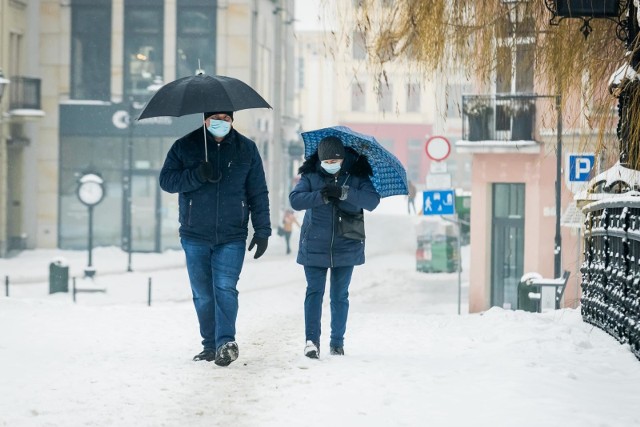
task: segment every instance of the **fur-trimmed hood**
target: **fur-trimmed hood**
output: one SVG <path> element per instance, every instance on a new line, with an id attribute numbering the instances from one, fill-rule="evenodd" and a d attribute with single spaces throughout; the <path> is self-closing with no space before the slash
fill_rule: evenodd
<path id="1" fill-rule="evenodd" d="M 346 147 L 346 155 L 341 169 L 341 173 L 345 172 L 358 177 L 372 176 L 373 172 L 366 156 L 360 155 L 354 150 L 349 147 Z M 305 161 L 300 167 L 298 171 L 299 174 L 318 172 L 323 172 L 318 155 L 317 151 L 307 159 Z"/>

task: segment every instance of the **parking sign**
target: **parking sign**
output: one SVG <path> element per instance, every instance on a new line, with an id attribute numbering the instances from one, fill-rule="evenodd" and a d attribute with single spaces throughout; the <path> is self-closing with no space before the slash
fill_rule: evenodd
<path id="1" fill-rule="evenodd" d="M 584 182 L 588 180 L 595 162 L 595 155 L 592 153 L 582 153 L 578 154 L 568 154 L 568 166 L 569 174 L 568 178 L 569 182 Z"/>

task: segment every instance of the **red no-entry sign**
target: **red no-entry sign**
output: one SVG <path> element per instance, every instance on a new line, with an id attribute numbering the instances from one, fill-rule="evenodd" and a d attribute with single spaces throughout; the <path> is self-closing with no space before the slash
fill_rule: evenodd
<path id="1" fill-rule="evenodd" d="M 435 161 L 441 161 L 446 159 L 449 155 L 451 150 L 451 146 L 449 142 L 445 137 L 441 136 L 432 136 L 426 141 L 425 148 L 426 153 L 429 158 Z"/>

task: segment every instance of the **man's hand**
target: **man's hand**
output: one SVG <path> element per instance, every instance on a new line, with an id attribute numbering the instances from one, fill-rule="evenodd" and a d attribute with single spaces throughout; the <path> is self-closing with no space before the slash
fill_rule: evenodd
<path id="1" fill-rule="evenodd" d="M 209 162 L 203 162 L 197 167 L 196 172 L 197 177 L 200 181 L 205 182 L 206 182 L 213 177 L 213 168 L 211 163 Z"/>
<path id="2" fill-rule="evenodd" d="M 265 252 L 267 248 L 268 244 L 268 238 L 263 238 L 255 236 L 252 239 L 248 248 L 248 252 L 252 250 L 254 246 L 257 246 L 256 251 L 254 256 L 254 260 L 262 256 Z"/>
<path id="3" fill-rule="evenodd" d="M 320 189 L 321 193 L 325 199 L 340 199 L 342 195 L 342 187 L 339 187 L 335 185 L 326 185 L 321 191 Z"/>

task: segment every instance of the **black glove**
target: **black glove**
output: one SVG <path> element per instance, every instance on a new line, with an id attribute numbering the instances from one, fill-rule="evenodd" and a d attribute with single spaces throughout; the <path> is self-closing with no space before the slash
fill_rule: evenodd
<path id="1" fill-rule="evenodd" d="M 321 190 L 320 190 L 322 195 L 327 199 L 337 199 L 339 200 L 342 195 L 342 187 L 339 187 L 335 185 L 327 185 Z"/>
<path id="2" fill-rule="evenodd" d="M 256 251 L 254 256 L 254 260 L 262 256 L 265 252 L 267 248 L 268 244 L 268 238 L 263 238 L 255 236 L 252 239 L 248 248 L 248 252 L 252 250 L 254 246 L 257 246 Z"/>
<path id="3" fill-rule="evenodd" d="M 213 167 L 211 163 L 209 162 L 203 162 L 197 167 L 196 172 L 197 177 L 200 181 L 205 182 L 212 178 L 213 176 Z"/>

